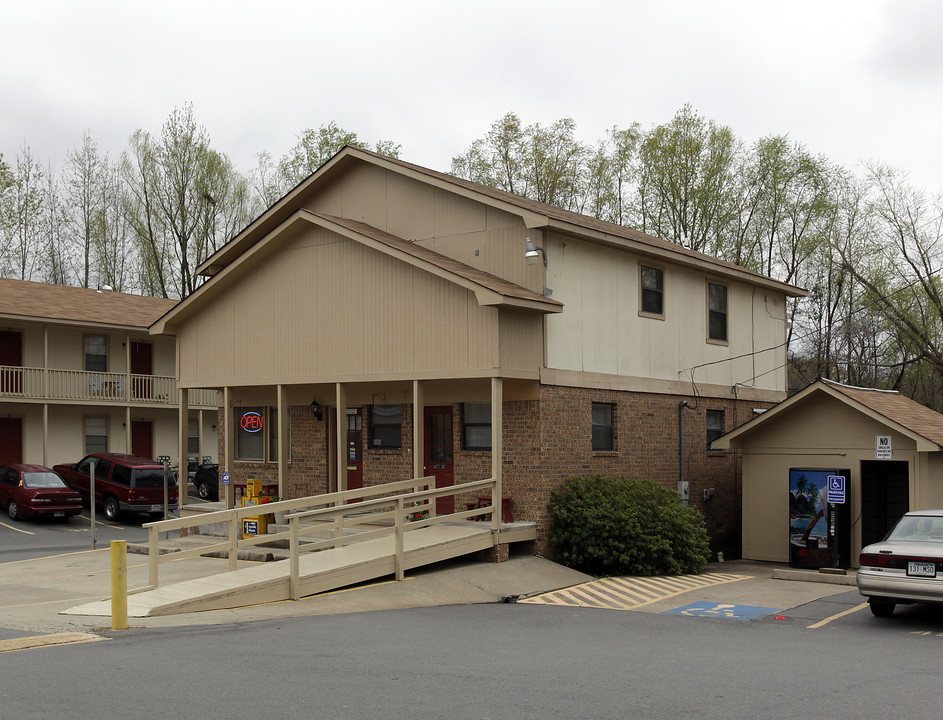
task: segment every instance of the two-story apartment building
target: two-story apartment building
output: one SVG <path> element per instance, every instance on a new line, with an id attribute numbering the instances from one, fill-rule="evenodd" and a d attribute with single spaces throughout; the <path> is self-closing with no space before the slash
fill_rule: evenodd
<path id="1" fill-rule="evenodd" d="M 647 235 L 359 149 L 345 148 L 246 228 L 198 269 L 209 280 L 152 326 L 152 333 L 177 336 L 179 386 L 220 390 L 220 459 L 235 478 L 258 477 L 277 483 L 284 498 L 434 474 L 438 486 L 490 477 L 499 480 L 516 518 L 538 522 L 538 550 L 547 550 L 549 494 L 569 477 L 597 474 L 653 479 L 671 488 L 690 488 L 690 501 L 702 508 L 716 548 L 739 554 L 740 468 L 737 454 L 710 451 L 707 443 L 786 396 L 786 301 L 804 291 L 739 267 Z"/>
<path id="2" fill-rule="evenodd" d="M 89 452 L 133 452 L 152 459 L 167 455 L 175 465 L 179 460 L 180 434 L 174 338 L 149 336 L 148 326 L 177 303 L 173 300 L 0 278 L 0 463 L 23 462 L 47 465 L 76 461 Z M 185 454 L 189 457 L 216 457 L 216 391 L 190 390 Z"/>

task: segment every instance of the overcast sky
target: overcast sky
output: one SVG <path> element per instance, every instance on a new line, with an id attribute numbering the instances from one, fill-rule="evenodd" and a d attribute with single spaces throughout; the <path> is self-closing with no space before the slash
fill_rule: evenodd
<path id="1" fill-rule="evenodd" d="M 87 129 L 102 150 L 116 158 L 135 128 L 156 133 L 173 109 L 191 101 L 197 122 L 208 130 L 214 148 L 229 155 L 239 170 L 249 172 L 259 151 L 281 157 L 304 129 L 334 122 L 370 143 L 383 138 L 402 144 L 401 158 L 442 171 L 501 115 L 515 111 L 526 125 L 573 117 L 580 140 L 596 142 L 608 127 L 639 122 L 644 129 L 667 122 L 685 102 L 749 142 L 769 134 L 785 134 L 850 169 L 871 158 L 909 170 L 914 185 L 943 191 L 943 4 L 935 0 L 796 0 L 786 3 L 757 0 L 582 0 L 372 1 L 228 0 L 0 0 L 0 151 L 8 162 L 27 144 L 38 161 L 58 167 Z"/>

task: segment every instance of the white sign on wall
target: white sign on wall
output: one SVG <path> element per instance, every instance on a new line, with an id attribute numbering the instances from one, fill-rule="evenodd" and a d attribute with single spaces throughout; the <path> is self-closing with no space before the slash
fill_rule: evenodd
<path id="1" fill-rule="evenodd" d="M 892 459 L 893 455 L 892 443 L 892 439 L 890 435 L 876 435 L 875 458 L 879 460 L 884 459 Z"/>

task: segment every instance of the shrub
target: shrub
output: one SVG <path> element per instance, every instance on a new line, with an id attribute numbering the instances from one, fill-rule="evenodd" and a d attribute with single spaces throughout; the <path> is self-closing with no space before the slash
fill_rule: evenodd
<path id="1" fill-rule="evenodd" d="M 663 575 L 696 574 L 702 571 L 711 552 L 702 514 L 695 508 L 683 505 L 678 494 L 651 481 L 621 480 L 597 476 L 589 478 L 574 478 L 566 481 L 560 490 L 552 493 L 549 508 L 552 514 L 550 541 L 555 547 L 557 560 L 568 566 L 596 576 L 621 575 Z"/>

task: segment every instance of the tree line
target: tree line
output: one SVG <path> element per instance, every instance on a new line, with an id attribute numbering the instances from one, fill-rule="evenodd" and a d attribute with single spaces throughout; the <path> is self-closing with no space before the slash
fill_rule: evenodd
<path id="1" fill-rule="evenodd" d="M 807 289 L 810 297 L 790 303 L 788 331 L 790 386 L 799 388 L 819 376 L 855 385 L 897 389 L 937 409 L 943 409 L 943 296 L 938 275 L 943 264 L 943 210 L 939 198 L 909 184 L 905 171 L 874 162 L 852 172 L 784 135 L 772 135 L 747 144 L 730 127 L 705 119 L 687 104 L 666 123 L 644 130 L 638 123 L 609 129 L 595 144 L 579 140 L 571 117 L 546 125 L 523 123 L 514 112 L 497 119 L 485 133 L 451 160 L 451 174 L 648 233 Z M 267 207 L 347 144 L 398 157 L 401 146 L 386 139 L 370 145 L 334 123 L 301 132 L 294 147 L 280 159 L 261 151 L 251 172 L 239 173 L 194 119 L 192 105 L 174 109 L 157 135 L 135 130 L 118 159 L 102 154 L 88 132 L 68 154 L 62 168 L 42 167 L 26 146 L 0 162 L 0 273 L 7 277 L 180 298 L 199 286 L 194 269 Z"/>

